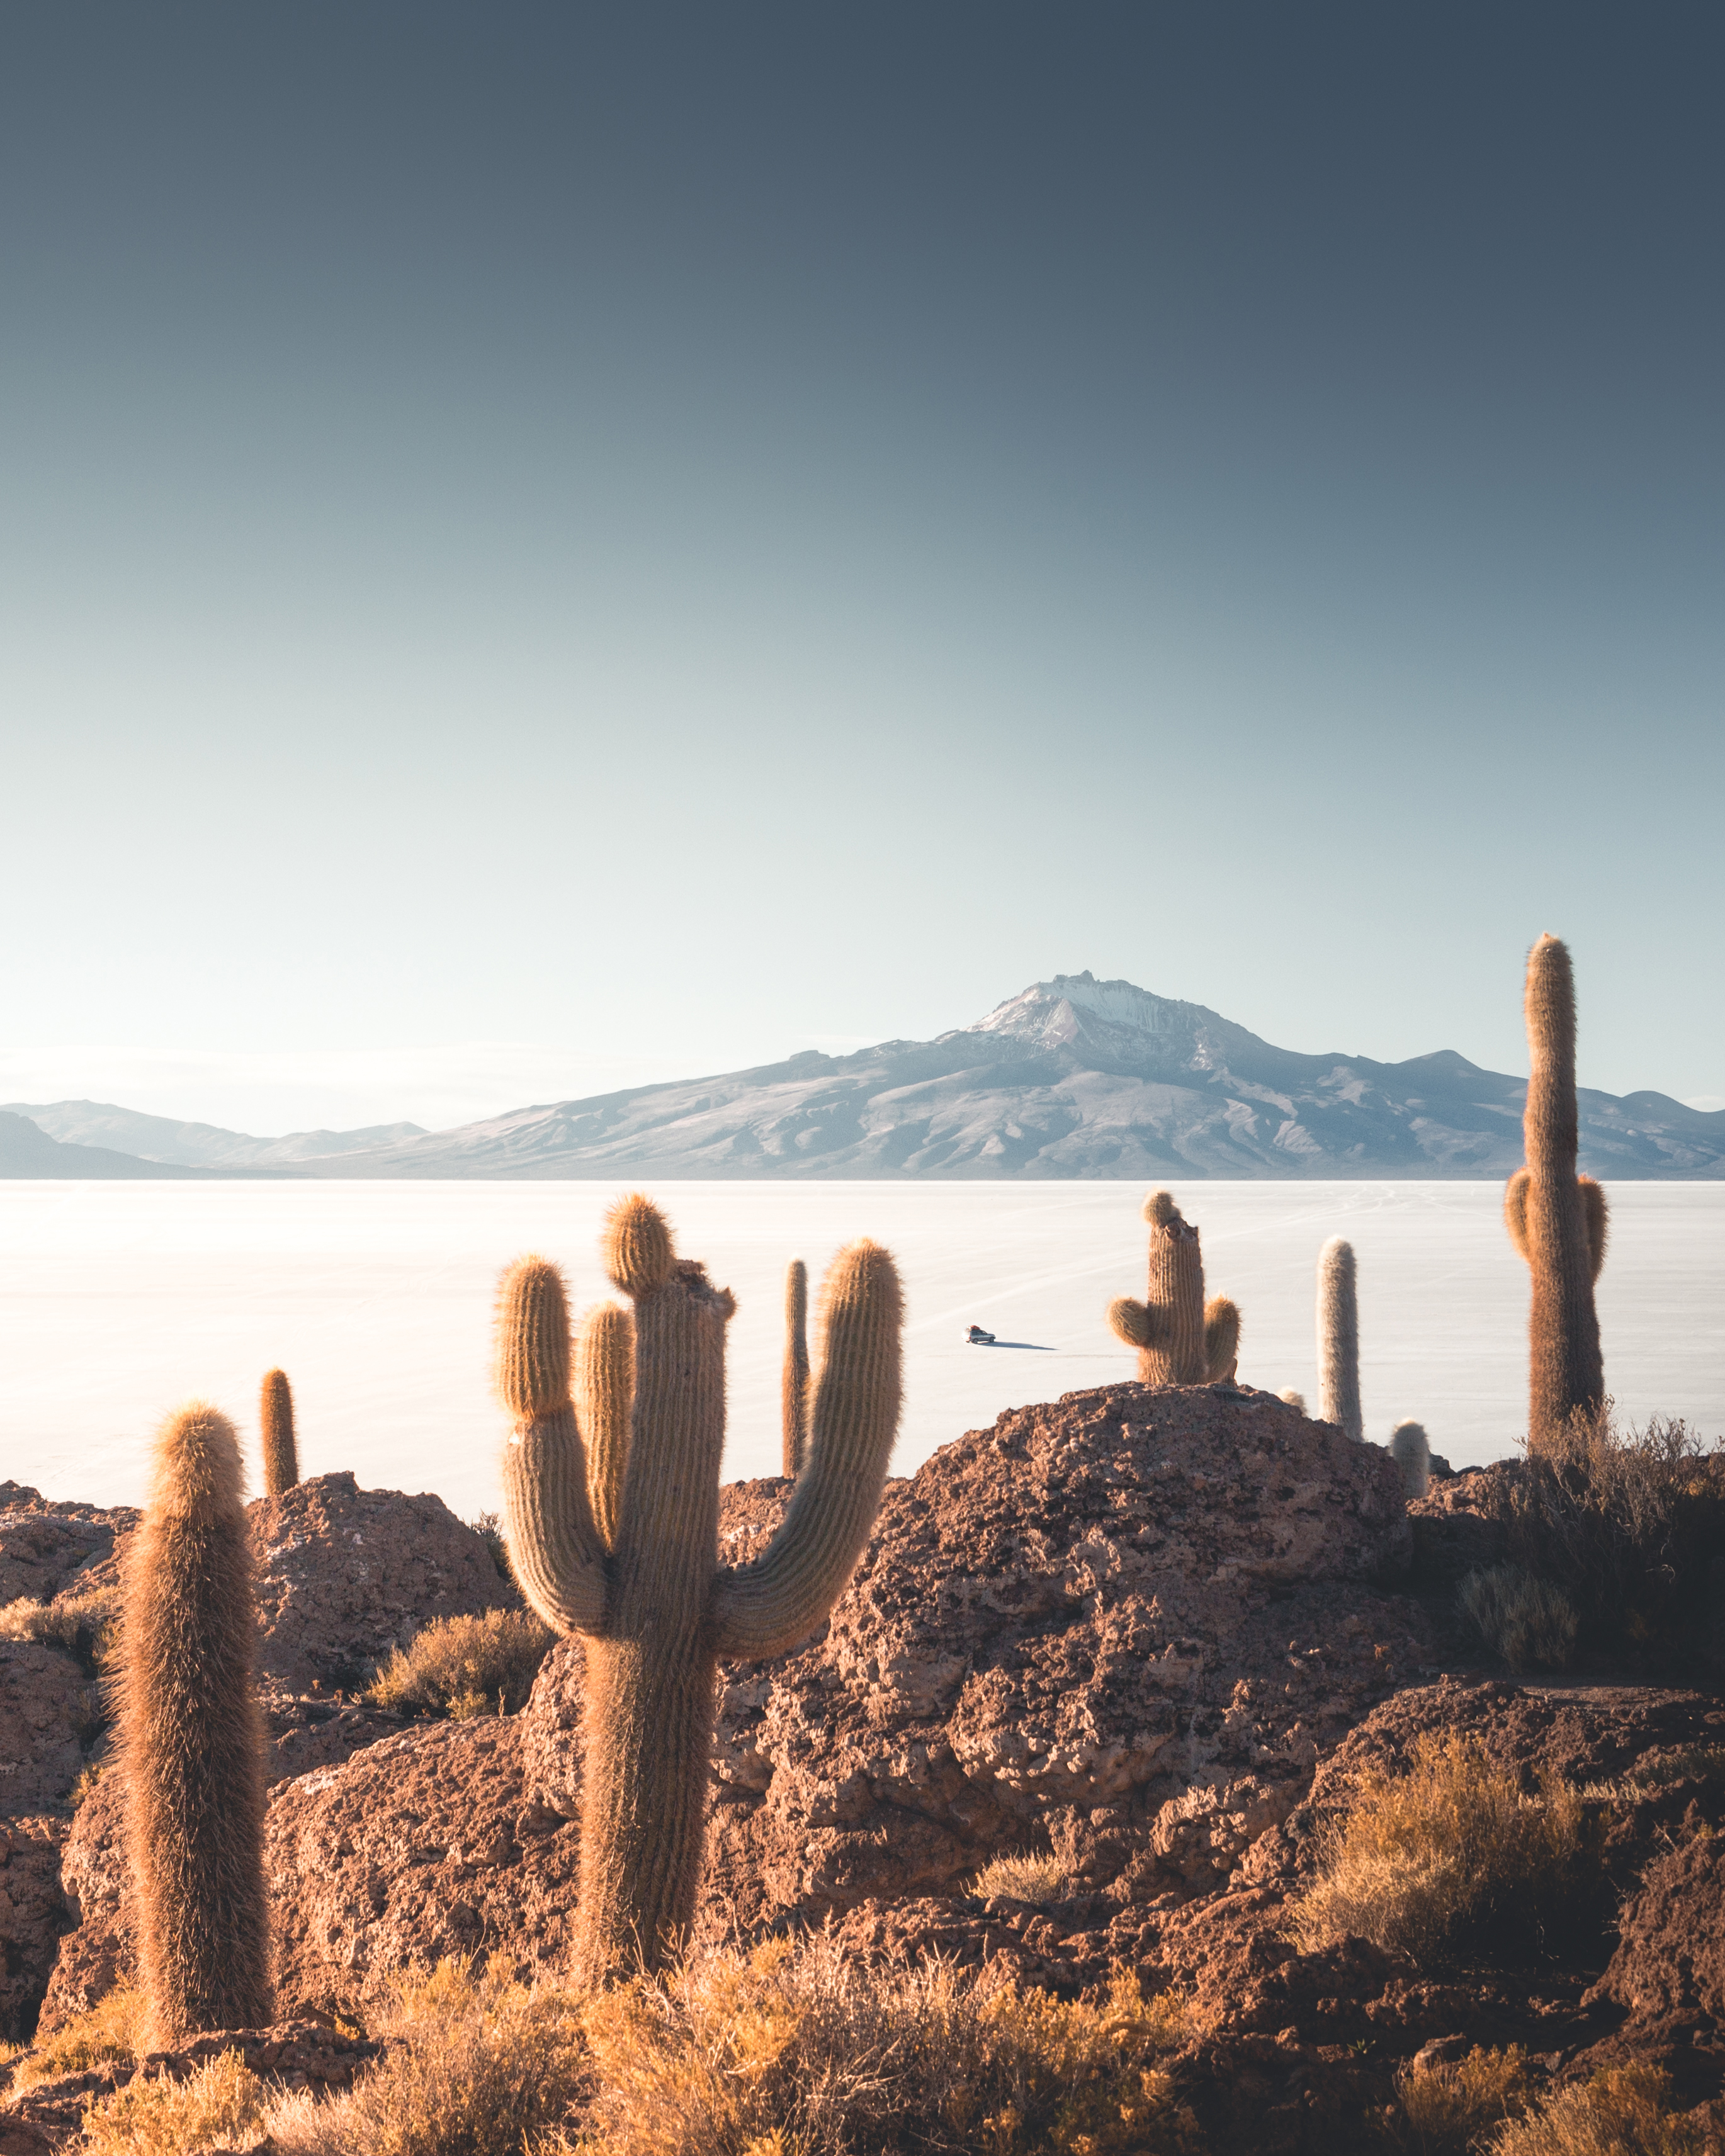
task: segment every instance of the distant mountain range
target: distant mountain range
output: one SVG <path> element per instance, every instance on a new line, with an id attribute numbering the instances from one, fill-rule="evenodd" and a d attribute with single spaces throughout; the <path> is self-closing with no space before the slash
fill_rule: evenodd
<path id="1" fill-rule="evenodd" d="M 0 1175 L 265 1173 L 386 1178 L 1501 1178 L 1521 1163 L 1524 1080 L 1483 1070 L 1448 1050 L 1397 1063 L 1282 1050 L 1200 1005 L 1162 998 L 1124 981 L 1097 982 L 1088 972 L 1035 984 L 972 1025 L 924 1042 L 896 1040 L 835 1059 L 813 1050 L 754 1070 L 530 1107 L 437 1133 L 404 1124 L 267 1140 L 81 1101 L 0 1112 Z M 1725 1110 L 1707 1113 L 1651 1091 L 1620 1097 L 1580 1091 L 1582 1167 L 1604 1179 L 1725 1177 Z M 27 1116 L 56 1157 L 133 1158 L 131 1168 L 13 1164 L 8 1128 Z"/>

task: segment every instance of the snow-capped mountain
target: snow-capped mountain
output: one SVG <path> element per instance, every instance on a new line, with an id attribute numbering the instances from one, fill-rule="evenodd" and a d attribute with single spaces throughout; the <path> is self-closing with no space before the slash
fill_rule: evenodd
<path id="1" fill-rule="evenodd" d="M 1159 998 L 1125 981 L 1097 982 L 1088 972 L 1037 983 L 972 1024 L 924 1042 L 894 1040 L 838 1059 L 810 1051 L 757 1069 L 526 1108 L 454 1130 L 305 1163 L 302 1172 L 344 1177 L 480 1177 L 1185 1178 L 1502 1178 L 1521 1162 L 1523 1080 L 1484 1071 L 1450 1051 L 1388 1065 L 1356 1056 L 1301 1055 L 1281 1050 L 1202 1006 Z M 1582 1092 L 1583 1165 L 1604 1178 L 1725 1175 L 1725 1111 L 1705 1114 L 1655 1092 L 1616 1096 Z"/>

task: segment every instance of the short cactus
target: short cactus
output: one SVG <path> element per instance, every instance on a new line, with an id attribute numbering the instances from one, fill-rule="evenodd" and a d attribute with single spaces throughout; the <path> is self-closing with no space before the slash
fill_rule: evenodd
<path id="1" fill-rule="evenodd" d="M 1429 1491 L 1430 1469 L 1430 1450 L 1426 1432 L 1418 1421 L 1405 1420 L 1397 1424 L 1390 1437 L 1389 1450 L 1400 1473 L 1404 1496 L 1410 1499 L 1423 1498 Z"/>
<path id="2" fill-rule="evenodd" d="M 1296 1408 L 1301 1415 L 1305 1415 L 1307 1409 L 1307 1401 L 1304 1394 L 1295 1388 L 1286 1388 L 1278 1395 L 1281 1401 Z"/>
<path id="3" fill-rule="evenodd" d="M 514 1425 L 502 1464 L 512 1563 L 529 1601 L 556 1630 L 587 1635 L 583 1793 L 576 1964 L 593 1980 L 660 1967 L 678 1951 L 693 1919 L 702 1853 L 719 1656 L 757 1661 L 787 1651 L 818 1627 L 848 1580 L 875 1517 L 900 1410 L 901 1296 L 891 1256 L 866 1240 L 842 1250 L 824 1277 L 819 1301 L 809 1453 L 784 1520 L 762 1557 L 742 1568 L 715 1567 L 719 1472 L 725 1430 L 724 1330 L 735 1306 L 696 1263 L 677 1260 L 663 1216 L 638 1194 L 612 1209 L 603 1240 L 606 1270 L 634 1306 L 634 1383 L 629 1440 L 614 1549 L 606 1553 L 590 1505 L 582 1430 L 569 1396 L 567 1314 L 561 1276 L 542 1258 L 524 1258 L 505 1274 L 498 1300 L 496 1389 Z"/>
<path id="4" fill-rule="evenodd" d="M 1240 1321 L 1237 1306 L 1225 1296 L 1204 1300 L 1204 1277 L 1199 1229 L 1185 1222 L 1169 1192 L 1159 1189 L 1146 1199 L 1142 1215 L 1150 1226 L 1147 1297 L 1144 1303 L 1125 1296 L 1111 1303 L 1107 1319 L 1117 1337 L 1139 1350 L 1139 1377 L 1150 1385 L 1195 1385 L 1230 1380 L 1236 1370 Z"/>
<path id="5" fill-rule="evenodd" d="M 1608 1217 L 1604 1193 L 1591 1178 L 1578 1175 L 1579 1115 L 1575 1083 L 1575 1004 L 1570 956 L 1563 942 L 1547 934 L 1533 946 L 1527 961 L 1524 1005 L 1532 1065 L 1523 1120 L 1527 1165 L 1512 1176 L 1505 1194 L 1505 1224 L 1531 1273 L 1529 1445 L 1535 1448 L 1558 1437 L 1574 1422 L 1598 1416 L 1604 1399 L 1603 1363 L 1594 1291 L 1605 1255 Z"/>
<path id="6" fill-rule="evenodd" d="M 588 1497 L 599 1537 L 606 1550 L 615 1548 L 627 1462 L 634 1378 L 634 1327 L 630 1311 L 609 1302 L 595 1306 L 584 1317 L 575 1340 L 572 1386 L 576 1419 L 585 1444 Z"/>
<path id="7" fill-rule="evenodd" d="M 263 1865 L 263 1729 L 253 1681 L 256 1636 L 252 1553 L 243 1499 L 240 1452 L 233 1424 L 212 1406 L 193 1402 L 164 1423 L 157 1440 L 148 1505 L 123 1561 L 120 1739 L 128 1846 L 138 1915 L 138 1970 L 146 2003 L 146 2048 L 167 2049 L 194 2033 L 268 2025 L 272 2014 L 269 1922 Z"/>
<path id="8" fill-rule="evenodd" d="M 1356 1442 L 1363 1442 L 1364 1435 L 1359 1382 L 1358 1332 L 1355 1255 L 1351 1244 L 1338 1236 L 1324 1244 L 1318 1260 L 1317 1338 L 1321 1419 L 1335 1424 Z"/>
<path id="9" fill-rule="evenodd" d="M 292 1397 L 287 1377 L 279 1367 L 266 1373 L 260 1387 L 259 1421 L 265 1494 L 274 1498 L 297 1485 L 299 1477 Z"/>
<path id="10" fill-rule="evenodd" d="M 807 1447 L 809 1367 L 807 1339 L 807 1268 L 802 1259 L 794 1259 L 787 1268 L 785 1284 L 785 1344 L 782 1379 L 782 1473 L 793 1478 L 801 1471 Z"/>

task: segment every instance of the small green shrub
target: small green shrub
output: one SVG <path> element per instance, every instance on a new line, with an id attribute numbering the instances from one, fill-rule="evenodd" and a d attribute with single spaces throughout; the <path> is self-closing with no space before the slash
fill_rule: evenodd
<path id="1" fill-rule="evenodd" d="M 555 1636 L 534 1614 L 520 1611 L 492 1610 L 479 1614 L 435 1620 L 418 1634 L 406 1653 L 397 1648 L 365 1695 L 372 1703 L 397 1712 L 427 1711 L 460 1719 L 480 1713 L 518 1712 L 525 1704 L 540 1666 Z"/>
<path id="2" fill-rule="evenodd" d="M 1580 1619 L 1565 1592 L 1512 1564 L 1471 1573 L 1461 1584 L 1458 1596 L 1462 1609 L 1487 1645 L 1518 1671 L 1536 1665 L 1553 1668 L 1566 1667 L 1573 1654 Z"/>
<path id="3" fill-rule="evenodd" d="M 1512 1777 L 1493 1766 L 1476 1739 L 1455 1735 L 1418 1740 L 1407 1773 L 1395 1776 L 1377 1769 L 1362 1779 L 1343 1816 L 1321 1830 L 1317 1873 L 1311 1887 L 1289 1907 L 1291 1928 L 1306 1951 L 1349 1933 L 1425 1961 L 1441 1956 L 1502 1924 L 1529 1944 L 1546 1929 L 1575 1921 L 1592 1905 L 1601 1876 L 1596 1834 L 1589 1832 L 1579 1792 L 1558 1784 L 1534 1799 L 1523 1795 Z"/>
<path id="4" fill-rule="evenodd" d="M 478 1515 L 470 1524 L 485 1541 L 500 1578 L 513 1584 L 514 1578 L 501 1517 L 495 1511 L 485 1511 Z"/>

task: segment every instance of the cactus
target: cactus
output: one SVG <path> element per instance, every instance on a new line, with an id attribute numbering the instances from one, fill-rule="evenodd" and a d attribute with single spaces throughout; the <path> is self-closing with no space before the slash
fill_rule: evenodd
<path id="1" fill-rule="evenodd" d="M 1295 1407 L 1303 1417 L 1307 1411 L 1307 1402 L 1304 1394 L 1294 1388 L 1286 1388 L 1277 1395 L 1283 1402 Z"/>
<path id="2" fill-rule="evenodd" d="M 576 1339 L 572 1383 L 576 1419 L 587 1450 L 587 1489 L 596 1528 L 605 1550 L 615 1548 L 627 1461 L 634 1378 L 634 1330 L 631 1312 L 614 1302 L 595 1306 L 586 1316 Z"/>
<path id="3" fill-rule="evenodd" d="M 1576 1022 L 1572 968 L 1567 947 L 1548 933 L 1533 946 L 1527 961 L 1524 1006 L 1532 1064 L 1524 1115 L 1525 1166 L 1511 1178 L 1505 1194 L 1505 1224 L 1531 1273 L 1529 1447 L 1556 1439 L 1574 1421 L 1598 1416 L 1604 1402 L 1602 1355 L 1593 1290 L 1604 1259 L 1608 1223 L 1605 1194 L 1592 1178 L 1577 1174 L 1579 1121 L 1574 1071 Z"/>
<path id="4" fill-rule="evenodd" d="M 785 1346 L 782 1378 L 782 1415 L 783 1474 L 793 1478 L 801 1472 L 807 1446 L 809 1369 L 806 1332 L 807 1303 L 807 1267 L 801 1259 L 794 1259 L 788 1267 L 785 1282 Z"/>
<path id="5" fill-rule="evenodd" d="M 1431 1455 L 1427 1435 L 1421 1424 L 1413 1420 L 1404 1420 L 1397 1424 L 1390 1437 L 1389 1450 L 1400 1473 L 1405 1497 L 1423 1498 L 1429 1491 Z"/>
<path id="6" fill-rule="evenodd" d="M 299 1477 L 291 1391 L 285 1374 L 279 1367 L 266 1373 L 260 1388 L 259 1420 L 265 1493 L 274 1498 L 297 1485 Z"/>
<path id="7" fill-rule="evenodd" d="M 663 1216 L 639 1194 L 613 1208 L 603 1239 L 606 1270 L 634 1306 L 634 1384 L 629 1448 L 614 1549 L 606 1553 L 590 1505 L 581 1427 L 569 1395 L 567 1312 L 561 1276 L 543 1258 L 525 1258 L 505 1273 L 497 1302 L 496 1389 L 513 1424 L 502 1476 L 514 1568 L 530 1602 L 556 1630 L 587 1635 L 581 1876 L 575 1957 L 580 1972 L 593 1981 L 662 1965 L 676 1953 L 693 1918 L 702 1851 L 719 1656 L 762 1660 L 794 1647 L 820 1624 L 850 1577 L 876 1513 L 900 1409 L 901 1292 L 890 1254 L 866 1240 L 841 1250 L 823 1281 L 818 1310 L 809 1454 L 783 1522 L 760 1558 L 738 1568 L 715 1566 L 719 1471 L 725 1429 L 725 1327 L 735 1306 L 696 1263 L 677 1260 Z"/>
<path id="8" fill-rule="evenodd" d="M 1338 1236 L 1324 1244 L 1318 1259 L 1317 1341 L 1321 1419 L 1335 1424 L 1356 1442 L 1363 1442 L 1364 1436 L 1359 1387 L 1358 1319 L 1355 1257 L 1351 1244 Z"/>
<path id="9" fill-rule="evenodd" d="M 1203 1268 L 1199 1230 L 1184 1221 L 1169 1192 L 1159 1189 L 1146 1199 L 1142 1216 L 1150 1224 L 1148 1293 L 1144 1303 L 1128 1297 L 1117 1298 L 1109 1307 L 1108 1322 L 1118 1338 L 1139 1350 L 1139 1378 L 1150 1385 L 1193 1385 L 1232 1380 L 1237 1364 L 1240 1318 L 1235 1304 L 1224 1296 L 1204 1302 Z"/>
<path id="10" fill-rule="evenodd" d="M 273 2005 L 263 1851 L 263 1730 L 252 1676 L 256 1636 L 251 1548 L 243 1500 L 240 1452 L 233 1425 L 214 1408 L 193 1401 L 165 1422 L 157 1435 L 147 1508 L 124 1559 L 119 1722 L 128 1847 L 138 1917 L 138 1969 L 146 2003 L 146 2049 L 167 2049 L 193 2033 L 268 2025 Z"/>

